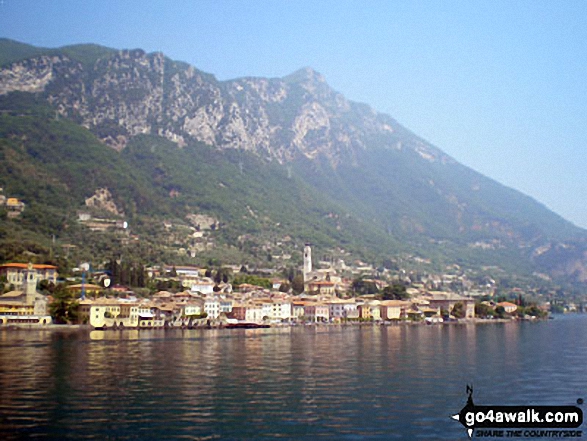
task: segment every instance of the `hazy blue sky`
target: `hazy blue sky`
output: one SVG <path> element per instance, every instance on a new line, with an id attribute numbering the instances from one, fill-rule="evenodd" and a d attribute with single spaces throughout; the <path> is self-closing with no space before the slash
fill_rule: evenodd
<path id="1" fill-rule="evenodd" d="M 213 0 L 209 1 L 61 0 L 0 0 L 0 36 L 47 47 L 90 42 L 116 48 L 142 48 L 149 52 L 161 51 L 173 59 L 185 61 L 224 80 L 244 76 L 281 77 L 307 65 L 322 73 L 333 88 L 355 101 L 365 102 L 377 110 L 386 113 L 461 162 L 486 175 L 530 195 L 577 225 L 587 227 L 587 70 L 587 0 L 391 1 Z"/>

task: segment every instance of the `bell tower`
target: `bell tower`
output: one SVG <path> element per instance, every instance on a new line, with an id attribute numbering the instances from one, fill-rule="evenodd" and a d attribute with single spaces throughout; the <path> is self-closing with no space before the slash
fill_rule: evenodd
<path id="1" fill-rule="evenodd" d="M 27 305 L 33 305 L 35 300 L 36 294 L 37 280 L 37 276 L 36 272 L 33 268 L 32 263 L 29 263 L 27 269 L 25 273 L 24 288 L 25 295 L 26 301 L 25 299 Z"/>
<path id="2" fill-rule="evenodd" d="M 306 243 L 304 248 L 303 265 L 303 272 L 304 280 L 307 281 L 309 280 L 309 276 L 312 271 L 311 243 Z"/>

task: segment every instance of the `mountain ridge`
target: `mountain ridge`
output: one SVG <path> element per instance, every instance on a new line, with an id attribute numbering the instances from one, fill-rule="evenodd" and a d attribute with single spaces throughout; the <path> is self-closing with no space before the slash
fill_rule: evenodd
<path id="1" fill-rule="evenodd" d="M 123 148 L 128 137 L 141 133 L 159 134 L 181 145 L 185 144 L 187 138 L 223 148 L 242 148 L 246 150 L 271 152 L 273 158 L 282 161 L 292 160 L 299 153 L 312 157 L 321 151 L 334 150 L 352 155 L 353 150 L 366 147 L 364 128 L 368 128 L 370 136 L 387 137 L 386 143 L 398 146 L 391 136 L 396 125 L 403 134 L 405 129 L 389 116 L 376 112 L 365 104 L 351 102 L 329 87 L 322 76 L 312 69 L 303 68 L 282 79 L 269 79 L 248 77 L 222 81 L 193 67 L 170 60 L 160 53 L 148 54 L 139 49 L 108 52 L 108 57 L 98 57 L 91 71 L 79 61 L 58 50 L 48 50 L 34 66 L 27 59 L 15 61 L 16 65 L 8 75 L 4 65 L 1 94 L 17 91 L 46 93 L 50 102 L 66 117 L 81 118 L 83 126 L 93 129 L 99 136 L 103 121 L 117 118 L 121 123 L 117 125 L 125 130 L 116 137 L 102 136 L 101 140 L 116 148 Z M 117 109 L 105 108 L 100 96 L 118 92 L 117 88 L 131 88 L 133 102 Z M 68 87 L 50 87 L 53 75 L 59 77 L 61 69 L 68 70 Z M 439 150 L 417 138 L 418 148 L 428 155 L 442 155 Z M 110 69 L 121 71 L 118 78 L 99 76 Z M 288 107 L 302 106 L 301 112 L 295 115 L 288 114 Z M 265 105 L 275 107 L 269 112 L 264 112 Z M 336 138 L 329 135 L 331 130 L 337 130 Z M 213 136 L 220 131 L 225 132 L 224 136 Z M 317 148 L 326 143 L 329 149 Z M 149 100 L 141 102 L 146 95 L 150 95 Z M 256 114 L 251 104 L 260 109 Z M 77 46 L 66 46 L 70 51 Z"/>
<path id="2" fill-rule="evenodd" d="M 26 95 L 33 95 L 58 115 L 87 129 L 104 143 L 122 154 L 139 137 L 149 136 L 168 140 L 182 149 L 201 143 L 221 151 L 246 153 L 287 168 L 287 176 L 293 174 L 338 207 L 336 216 L 346 216 L 369 225 L 369 230 L 389 239 L 389 246 L 402 242 L 412 249 L 432 247 L 436 254 L 448 253 L 448 258 L 458 260 L 460 255 L 475 255 L 475 261 L 492 263 L 496 260 L 491 254 L 515 254 L 531 268 L 587 280 L 583 270 L 586 231 L 572 224 L 531 198 L 492 180 L 459 163 L 385 114 L 377 112 L 366 104 L 352 102 L 330 87 L 322 75 L 307 66 L 282 78 L 247 77 L 223 81 L 188 64 L 170 60 L 161 53 L 147 53 L 139 49 L 119 51 L 95 45 L 74 45 L 59 49 L 21 47 L 23 56 L 19 58 L 14 42 L 0 39 L 0 53 L 7 52 L 0 60 L 10 60 L 0 64 L 0 94 L 3 112 L 14 112 Z M 537 253 L 537 249 L 555 250 L 558 259 L 548 259 L 548 251 Z M 568 261 L 563 250 L 571 249 Z"/>

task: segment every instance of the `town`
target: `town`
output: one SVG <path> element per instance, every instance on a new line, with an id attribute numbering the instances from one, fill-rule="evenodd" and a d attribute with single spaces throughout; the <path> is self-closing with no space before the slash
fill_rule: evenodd
<path id="1" fill-rule="evenodd" d="M 515 299 L 493 299 L 490 291 L 464 294 L 429 289 L 423 284 L 387 283 L 378 279 L 358 278 L 352 280 L 341 276 L 332 265 L 315 269 L 312 263 L 312 247 L 307 243 L 303 250 L 303 273 L 292 278 L 266 278 L 247 274 L 245 267 L 225 266 L 215 272 L 194 266 L 167 266 L 147 269 L 145 276 L 157 282 L 158 290 L 148 297 L 139 297 L 128 287 L 112 283 L 112 271 L 95 271 L 90 276 L 88 267 L 81 267 L 82 283 L 58 284 L 57 267 L 52 265 L 10 263 L 0 264 L 0 276 L 10 290 L 0 296 L 0 326 L 40 326 L 58 323 L 80 324 L 100 329 L 196 327 L 264 327 L 307 323 L 422 323 L 431 324 L 480 320 L 545 318 L 551 305 L 527 303 L 521 294 Z M 50 290 L 47 296 L 38 290 Z"/>

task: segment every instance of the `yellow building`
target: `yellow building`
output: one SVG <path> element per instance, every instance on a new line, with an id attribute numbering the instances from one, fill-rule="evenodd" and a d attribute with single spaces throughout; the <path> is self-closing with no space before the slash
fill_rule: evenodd
<path id="1" fill-rule="evenodd" d="M 31 264 L 19 263 L 6 263 L 0 265 L 0 277 L 6 277 L 8 284 L 12 284 L 16 286 L 22 285 L 25 280 L 25 272 L 30 271 L 29 267 Z M 56 284 L 58 275 L 56 266 L 41 264 L 32 264 L 32 268 L 32 269 L 35 274 L 37 281 L 46 280 Z"/>
<path id="2" fill-rule="evenodd" d="M 81 296 L 82 289 L 87 294 L 99 294 L 104 288 L 98 285 L 85 283 L 86 284 L 79 284 L 71 285 L 67 286 L 67 290 L 73 293 L 78 297 Z"/>
<path id="3" fill-rule="evenodd" d="M 381 320 L 380 302 L 376 300 L 366 302 L 363 304 L 358 306 L 359 313 L 359 317 L 363 319 L 370 320 Z"/>
<path id="4" fill-rule="evenodd" d="M 122 304 L 116 299 L 101 298 L 94 300 L 85 299 L 79 302 L 79 321 L 83 324 L 88 324 L 96 328 L 113 327 L 136 327 L 138 324 L 138 316 L 130 303 Z"/>
<path id="5" fill-rule="evenodd" d="M 53 321 L 47 312 L 48 301 L 46 297 L 36 291 L 38 275 L 34 269 L 32 264 L 29 264 L 20 279 L 12 279 L 15 280 L 21 280 L 21 289 L 12 291 L 0 296 L 0 325 L 34 324 L 39 325 L 49 324 Z"/>
<path id="6" fill-rule="evenodd" d="M 16 198 L 8 198 L 6 201 L 5 206 L 7 210 L 8 219 L 9 218 L 13 218 L 17 217 L 22 213 L 20 212 L 24 211 L 25 206 L 24 202 L 20 201 Z"/>
<path id="7" fill-rule="evenodd" d="M 163 319 L 156 318 L 148 305 L 133 303 L 123 302 L 117 299 L 100 298 L 95 300 L 81 300 L 79 308 L 79 319 L 82 324 L 88 324 L 93 327 L 101 329 L 116 328 L 144 328 L 163 327 L 165 323 Z"/>
<path id="8" fill-rule="evenodd" d="M 308 292 L 325 295 L 333 295 L 335 292 L 335 283 L 328 281 L 312 281 L 307 284 L 308 286 L 307 288 Z"/>

